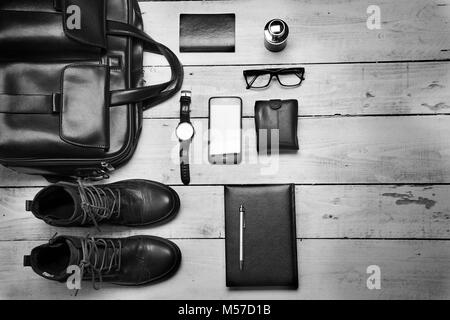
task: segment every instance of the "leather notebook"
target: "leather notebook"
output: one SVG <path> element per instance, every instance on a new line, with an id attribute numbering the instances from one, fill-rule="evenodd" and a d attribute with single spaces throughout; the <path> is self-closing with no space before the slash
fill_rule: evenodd
<path id="1" fill-rule="evenodd" d="M 298 285 L 296 231 L 295 212 L 295 185 L 252 185 L 250 186 L 225 186 L 225 217 L 226 283 L 227 287 L 275 287 L 297 289 Z M 245 228 L 243 228 L 243 263 L 241 267 L 240 259 L 240 205 L 244 206 L 244 213 Z"/>
<path id="2" fill-rule="evenodd" d="M 235 14 L 180 14 L 180 52 L 235 52 Z"/>

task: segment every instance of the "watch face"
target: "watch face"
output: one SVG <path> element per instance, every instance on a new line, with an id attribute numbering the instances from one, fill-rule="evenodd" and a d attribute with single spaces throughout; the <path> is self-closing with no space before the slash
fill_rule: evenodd
<path id="1" fill-rule="evenodd" d="M 176 134 L 179 139 L 183 141 L 188 140 L 190 140 L 194 135 L 194 128 L 191 123 L 186 122 L 180 123 L 176 130 Z"/>

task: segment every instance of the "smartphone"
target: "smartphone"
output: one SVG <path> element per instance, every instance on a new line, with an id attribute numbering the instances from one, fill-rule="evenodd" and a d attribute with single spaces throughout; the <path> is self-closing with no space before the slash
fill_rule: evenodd
<path id="1" fill-rule="evenodd" d="M 208 144 L 209 148 L 209 162 L 212 164 L 223 164 L 227 165 L 240 163 L 242 159 L 242 100 L 238 97 L 214 97 L 209 100 L 209 140 Z"/>

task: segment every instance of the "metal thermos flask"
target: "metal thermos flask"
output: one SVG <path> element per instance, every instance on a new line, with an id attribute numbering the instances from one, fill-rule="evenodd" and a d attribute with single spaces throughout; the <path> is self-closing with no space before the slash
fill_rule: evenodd
<path id="1" fill-rule="evenodd" d="M 268 50 L 276 52 L 282 50 L 286 47 L 289 33 L 289 29 L 287 24 L 283 20 L 279 19 L 273 19 L 266 24 L 264 31 L 264 36 L 265 36 L 264 40 L 265 46 Z"/>

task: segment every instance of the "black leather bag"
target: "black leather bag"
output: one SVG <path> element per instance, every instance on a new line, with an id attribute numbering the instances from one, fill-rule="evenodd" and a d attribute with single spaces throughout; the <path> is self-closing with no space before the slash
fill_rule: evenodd
<path id="1" fill-rule="evenodd" d="M 134 153 L 142 128 L 143 111 L 166 100 L 180 90 L 183 78 L 183 67 L 173 52 L 144 33 L 141 13 L 137 0 L 0 0 L 0 164 L 29 174 L 100 179 L 107 177 L 109 172 L 127 162 Z M 169 81 L 157 85 L 143 86 L 143 52 L 149 52 L 165 56 L 170 64 L 172 75 Z"/>

